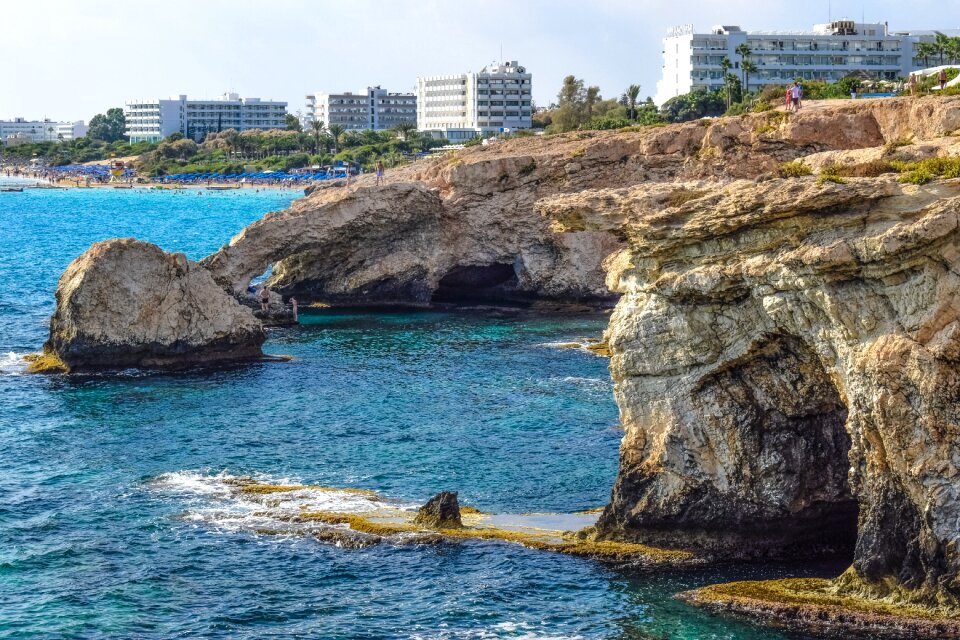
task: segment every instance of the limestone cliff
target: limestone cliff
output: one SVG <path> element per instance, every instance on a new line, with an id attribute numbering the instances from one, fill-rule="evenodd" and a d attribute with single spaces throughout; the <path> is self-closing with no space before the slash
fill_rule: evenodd
<path id="1" fill-rule="evenodd" d="M 737 181 L 676 206 L 656 198 L 657 187 L 581 193 L 543 201 L 539 208 L 565 227 L 610 230 L 622 235 L 631 248 L 614 280 L 622 296 L 607 331 L 616 396 L 626 432 L 613 497 L 598 525 L 606 534 L 666 545 L 707 547 L 720 556 L 814 552 L 841 544 L 856 522 L 855 579 L 849 585 L 874 590 L 906 589 L 919 599 L 957 604 L 960 593 L 960 370 L 960 180 L 923 187 L 901 185 L 892 178 L 854 179 L 849 184 L 819 183 L 813 177 L 791 180 Z"/>
<path id="2" fill-rule="evenodd" d="M 50 324 L 50 337 L 44 350 L 55 355 L 72 371 L 134 367 L 160 367 L 215 363 L 260 357 L 265 336 L 261 324 L 248 309 L 217 285 L 207 271 L 181 254 L 167 254 L 154 245 L 131 239 L 118 239 L 97 243 L 70 264 L 61 277 L 56 294 L 57 306 Z"/>

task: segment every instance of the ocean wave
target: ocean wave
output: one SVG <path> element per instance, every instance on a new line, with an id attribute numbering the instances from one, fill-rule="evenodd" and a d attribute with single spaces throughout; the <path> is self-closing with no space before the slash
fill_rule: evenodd
<path id="1" fill-rule="evenodd" d="M 575 386 L 592 390 L 604 391 L 608 391 L 612 389 L 612 381 L 608 378 L 598 378 L 571 376 L 567 376 L 560 379 L 560 381 L 566 384 L 571 384 Z"/>
<path id="2" fill-rule="evenodd" d="M 25 353 L 8 352 L 0 356 L 0 375 L 21 375 L 27 372 L 27 363 L 24 359 Z"/>
<path id="3" fill-rule="evenodd" d="M 264 475 L 240 476 L 224 473 L 214 474 L 191 471 L 180 471 L 162 474 L 146 482 L 147 489 L 161 497 L 179 502 L 184 508 L 179 518 L 183 522 L 221 532 L 244 532 L 275 535 L 307 535 L 323 529 L 344 527 L 315 521 L 301 522 L 298 516 L 305 512 L 348 513 L 371 513 L 386 509 L 411 509 L 417 506 L 388 500 L 371 492 L 357 489 L 324 487 L 303 484 L 297 479 Z"/>

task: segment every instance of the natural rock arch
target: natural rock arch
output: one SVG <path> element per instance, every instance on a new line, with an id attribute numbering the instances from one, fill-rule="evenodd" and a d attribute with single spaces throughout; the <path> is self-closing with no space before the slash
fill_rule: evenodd
<path id="1" fill-rule="evenodd" d="M 707 546 L 718 556 L 743 556 L 747 544 L 781 553 L 800 540 L 770 538 L 762 525 L 796 494 L 782 476 L 775 491 L 759 491 L 756 475 L 730 472 L 757 468 L 752 459 L 738 458 L 738 443 L 749 439 L 757 408 L 797 406 L 785 383 L 797 372 L 796 383 L 823 389 L 828 378 L 845 407 L 850 446 L 849 488 L 859 505 L 858 530 L 852 569 L 836 584 L 840 590 L 950 606 L 960 606 L 960 183 L 955 181 L 918 190 L 883 178 L 819 186 L 815 180 L 737 182 L 684 203 L 657 207 L 656 186 L 562 197 L 541 202 L 540 211 L 573 228 L 618 228 L 631 245 L 613 279 L 623 294 L 608 328 L 612 374 L 625 432 L 617 483 L 598 527 L 603 535 L 699 548 Z M 780 389 L 771 402 L 731 400 L 751 389 Z M 762 355 L 768 349 L 781 350 L 773 359 Z M 821 391 L 800 397 L 827 398 Z M 749 381 L 771 377 L 765 385 Z M 827 469 L 835 480 L 839 469 Z"/>
<path id="2" fill-rule="evenodd" d="M 284 294 L 333 302 L 368 303 L 429 303 L 443 278 L 453 273 L 487 268 L 493 265 L 513 265 L 516 277 L 515 290 L 527 296 L 569 300 L 588 299 L 612 301 L 613 297 L 604 285 L 603 259 L 621 245 L 611 233 L 587 231 L 575 234 L 559 234 L 549 230 L 549 223 L 532 212 L 518 213 L 519 203 L 505 211 L 493 198 L 508 198 L 510 194 L 489 194 L 466 203 L 460 200 L 452 204 L 424 183 L 392 183 L 378 188 L 362 187 L 350 192 L 334 189 L 319 191 L 282 212 L 271 213 L 245 228 L 230 243 L 201 262 L 222 286 L 239 294 L 245 291 L 252 278 L 274 264 L 270 285 Z"/>

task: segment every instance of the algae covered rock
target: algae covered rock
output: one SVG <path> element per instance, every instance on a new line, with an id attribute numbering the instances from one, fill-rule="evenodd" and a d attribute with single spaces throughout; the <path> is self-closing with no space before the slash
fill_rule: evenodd
<path id="1" fill-rule="evenodd" d="M 70 370 L 109 369 L 132 367 L 171 367 L 217 363 L 259 358 L 265 335 L 261 324 L 248 309 L 218 286 L 206 270 L 180 253 L 166 253 L 154 245 L 133 239 L 116 239 L 97 243 L 70 264 L 60 279 L 56 295 L 56 309 L 50 321 L 50 337 L 44 347 L 45 353 L 55 355 Z"/>
<path id="2" fill-rule="evenodd" d="M 444 491 L 434 496 L 423 506 L 419 510 L 414 520 L 415 524 L 437 529 L 443 529 L 462 528 L 462 524 L 457 492 Z"/>

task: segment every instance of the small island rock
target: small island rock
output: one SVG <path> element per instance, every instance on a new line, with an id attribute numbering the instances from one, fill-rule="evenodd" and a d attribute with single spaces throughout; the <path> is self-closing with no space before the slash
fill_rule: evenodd
<path id="1" fill-rule="evenodd" d="M 262 358 L 261 346 L 265 338 L 263 327 L 250 310 L 217 285 L 205 269 L 181 253 L 166 253 L 150 243 L 128 238 L 98 242 L 70 264 L 60 279 L 56 295 L 56 309 L 51 319 L 49 340 L 44 346 L 44 353 L 59 358 L 67 370 L 113 369 L 131 367 L 178 367 Z"/>

